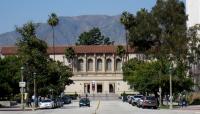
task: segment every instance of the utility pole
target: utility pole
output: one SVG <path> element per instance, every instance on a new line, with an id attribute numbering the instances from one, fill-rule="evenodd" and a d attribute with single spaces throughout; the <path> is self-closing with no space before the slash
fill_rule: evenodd
<path id="1" fill-rule="evenodd" d="M 35 72 L 33 73 L 34 77 L 34 108 L 36 108 L 36 99 L 37 101 L 36 96 L 36 73 Z"/>
<path id="2" fill-rule="evenodd" d="M 24 109 L 24 88 L 25 87 L 21 86 L 21 107 L 23 111 Z M 19 68 L 21 69 L 21 82 L 23 82 L 23 77 L 24 79 L 23 74 L 24 67 Z"/>

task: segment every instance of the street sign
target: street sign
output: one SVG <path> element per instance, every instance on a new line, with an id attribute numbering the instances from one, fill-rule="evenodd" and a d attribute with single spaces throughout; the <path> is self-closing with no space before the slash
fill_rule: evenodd
<path id="1" fill-rule="evenodd" d="M 26 82 L 19 82 L 19 87 L 25 87 L 26 86 Z"/>
<path id="2" fill-rule="evenodd" d="M 20 88 L 20 92 L 23 93 L 25 92 L 25 88 Z"/>

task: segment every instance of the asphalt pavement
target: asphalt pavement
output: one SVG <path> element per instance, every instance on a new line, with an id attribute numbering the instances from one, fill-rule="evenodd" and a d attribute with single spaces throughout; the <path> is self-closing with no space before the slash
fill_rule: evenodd
<path id="1" fill-rule="evenodd" d="M 5 111 L 0 111 L 0 114 L 96 114 L 94 113 L 99 114 L 200 114 L 200 108 L 199 111 L 196 105 L 195 109 L 197 110 L 190 110 L 190 107 L 185 107 L 187 108 L 169 110 L 167 109 L 143 109 L 131 106 L 131 105 L 125 102 L 119 101 L 121 100 L 106 101 L 102 101 L 94 100 L 96 101 L 91 101 L 91 107 L 82 107 L 80 108 L 77 101 L 73 102 L 73 103 L 68 105 L 64 105 L 64 107 L 56 109 L 45 109 L 33 111 L 29 110 L 31 111 L 10 111 L 9 110 Z"/>

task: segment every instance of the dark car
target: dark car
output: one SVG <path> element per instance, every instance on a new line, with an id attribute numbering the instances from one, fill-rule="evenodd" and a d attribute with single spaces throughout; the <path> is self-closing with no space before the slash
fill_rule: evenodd
<path id="1" fill-rule="evenodd" d="M 63 96 L 62 99 L 65 105 L 66 104 L 70 104 L 72 99 L 70 98 L 72 97 L 67 96 Z"/>
<path id="2" fill-rule="evenodd" d="M 140 107 L 141 106 L 143 108 L 152 108 L 157 109 L 158 108 L 158 104 L 157 99 L 153 96 L 145 96 L 144 98 L 143 96 L 141 100 L 138 100 L 138 104 L 136 104 Z"/>
<path id="3" fill-rule="evenodd" d="M 81 98 L 79 102 L 79 107 L 86 106 L 90 107 L 90 100 L 87 98 Z"/>

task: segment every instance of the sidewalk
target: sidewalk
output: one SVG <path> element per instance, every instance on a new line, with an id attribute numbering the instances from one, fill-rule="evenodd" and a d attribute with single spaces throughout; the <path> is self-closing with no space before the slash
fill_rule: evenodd
<path id="1" fill-rule="evenodd" d="M 35 109 L 32 107 L 26 107 L 25 105 L 24 110 L 23 110 L 19 104 L 18 105 L 10 107 L 4 107 L 0 108 L 0 111 L 32 111 L 37 110 L 37 108 Z"/>
<path id="2" fill-rule="evenodd" d="M 186 107 L 181 108 L 183 107 L 175 108 L 175 110 L 199 110 L 200 112 L 200 105 L 190 105 Z"/>

